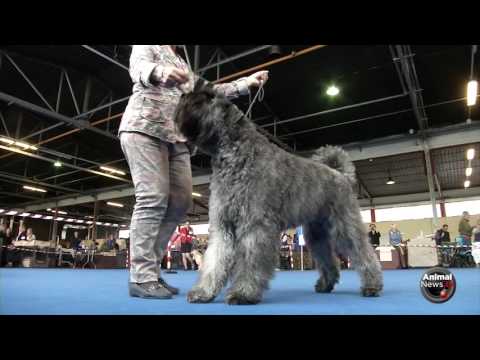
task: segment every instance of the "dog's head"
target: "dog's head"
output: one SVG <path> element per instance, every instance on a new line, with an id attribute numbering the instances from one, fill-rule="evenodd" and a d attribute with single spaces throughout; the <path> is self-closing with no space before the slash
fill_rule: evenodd
<path id="1" fill-rule="evenodd" d="M 226 108 L 229 103 L 227 100 L 217 96 L 213 89 L 213 85 L 207 83 L 201 79 L 196 82 L 193 92 L 183 94 L 176 109 L 175 118 L 176 125 L 181 133 L 190 141 L 209 154 L 213 153 L 221 135 L 222 126 Z"/>

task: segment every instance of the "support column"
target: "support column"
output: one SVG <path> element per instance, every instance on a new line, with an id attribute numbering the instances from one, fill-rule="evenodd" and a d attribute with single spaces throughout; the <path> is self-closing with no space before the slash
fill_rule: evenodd
<path id="1" fill-rule="evenodd" d="M 423 139 L 423 144 L 427 174 L 427 179 L 429 191 L 433 214 L 433 218 L 432 223 L 433 227 L 432 231 L 438 228 L 439 224 L 436 205 L 436 197 L 434 183 L 432 167 L 431 159 L 429 150 L 428 146 Z"/>
<path id="2" fill-rule="evenodd" d="M 376 223 L 376 217 L 375 208 L 371 207 L 370 210 L 371 219 L 371 223 Z"/>
<path id="3" fill-rule="evenodd" d="M 51 245 L 54 245 L 51 247 L 57 247 L 59 242 L 58 242 L 57 238 L 58 228 L 58 224 L 57 220 L 58 214 L 58 208 L 55 208 L 55 210 L 53 222 L 52 232 Z"/>
<path id="4" fill-rule="evenodd" d="M 99 203 L 97 199 L 94 204 L 94 212 L 93 217 L 94 217 L 93 221 L 92 236 L 92 240 L 95 242 L 97 239 L 97 223 L 96 225 L 97 219 Z"/>
<path id="5" fill-rule="evenodd" d="M 447 216 L 446 213 L 445 202 L 442 200 L 440 203 L 440 207 L 441 217 L 444 218 Z"/>

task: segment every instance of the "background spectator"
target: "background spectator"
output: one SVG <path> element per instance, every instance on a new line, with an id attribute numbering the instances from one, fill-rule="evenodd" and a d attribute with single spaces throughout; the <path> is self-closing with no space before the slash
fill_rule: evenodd
<path id="1" fill-rule="evenodd" d="M 179 228 L 180 237 L 181 241 L 181 249 L 182 259 L 183 265 L 185 270 L 188 270 L 188 266 L 187 259 L 191 263 L 192 269 L 194 269 L 194 265 L 191 253 L 193 249 L 192 238 L 193 230 L 190 226 L 188 221 L 185 226 Z"/>
<path id="2" fill-rule="evenodd" d="M 376 229 L 376 225 L 372 223 L 371 225 L 370 223 L 370 231 L 368 232 L 369 240 L 373 247 L 376 247 L 380 245 L 380 238 L 381 234 Z"/>
<path id="3" fill-rule="evenodd" d="M 20 227 L 18 236 L 17 237 L 15 241 L 26 241 L 27 239 L 27 233 L 25 225 L 22 224 Z"/>
<path id="4" fill-rule="evenodd" d="M 401 232 L 398 230 L 396 224 L 392 224 L 390 229 L 389 232 L 389 239 L 391 246 L 393 246 L 399 255 L 401 267 L 405 269 L 406 268 L 408 267 L 406 261 L 406 248 L 402 245 L 403 241 Z"/>
<path id="5" fill-rule="evenodd" d="M 448 231 L 448 225 L 446 224 L 444 224 L 441 229 L 437 230 L 435 234 L 435 238 L 436 245 L 442 245 L 442 243 L 446 243 L 451 241 L 450 238 L 450 234 Z"/>
<path id="6" fill-rule="evenodd" d="M 26 240 L 28 241 L 32 241 L 36 240 L 36 237 L 34 233 L 33 235 L 33 231 L 32 228 L 28 228 L 27 231 L 26 236 Z"/>
<path id="7" fill-rule="evenodd" d="M 80 248 L 81 240 L 77 231 L 75 231 L 74 234 L 73 239 L 71 241 L 71 248 L 74 249 L 78 250 Z"/>
<path id="8" fill-rule="evenodd" d="M 469 222 L 470 219 L 469 214 L 466 210 L 462 214 L 462 218 L 459 223 L 458 231 L 460 236 L 462 236 L 467 244 L 470 242 L 472 231 L 473 229 Z"/>

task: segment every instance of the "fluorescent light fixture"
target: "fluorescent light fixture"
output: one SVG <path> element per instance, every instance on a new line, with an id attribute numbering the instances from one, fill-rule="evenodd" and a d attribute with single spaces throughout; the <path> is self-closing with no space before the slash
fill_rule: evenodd
<path id="1" fill-rule="evenodd" d="M 72 218 L 65 220 L 68 222 L 73 222 L 76 220 L 74 219 L 70 219 Z"/>
<path id="2" fill-rule="evenodd" d="M 86 224 L 93 224 L 93 221 L 87 221 Z"/>
<path id="3" fill-rule="evenodd" d="M 17 141 L 15 141 L 14 144 L 15 146 L 23 148 L 25 150 L 30 150 L 28 149 L 34 150 L 38 150 L 38 148 L 34 146 L 30 145 L 29 144 Z"/>
<path id="4" fill-rule="evenodd" d="M 55 161 L 54 164 L 55 167 L 62 167 L 62 163 L 59 161 Z"/>
<path id="5" fill-rule="evenodd" d="M 475 155 L 475 149 L 471 148 L 472 149 L 468 149 L 466 154 L 467 160 L 473 160 Z"/>
<path id="6" fill-rule="evenodd" d="M 470 177 L 472 175 L 473 169 L 471 167 L 467 167 L 469 168 L 466 168 L 466 177 Z"/>
<path id="7" fill-rule="evenodd" d="M 31 215 L 30 213 L 25 213 L 27 212 L 20 214 L 21 217 L 25 217 Z"/>
<path id="8" fill-rule="evenodd" d="M 126 175 L 126 173 L 122 171 L 112 168 L 103 166 L 102 166 L 100 166 L 100 170 L 101 168 L 102 170 L 116 174 L 122 175 Z"/>
<path id="9" fill-rule="evenodd" d="M 393 177 L 389 177 L 386 183 L 387 185 L 391 185 L 395 184 L 395 181 L 391 178 Z"/>
<path id="10" fill-rule="evenodd" d="M 478 83 L 476 80 L 472 80 L 468 82 L 467 87 L 467 106 L 472 106 L 476 104 L 476 101 L 478 89 Z"/>
<path id="11" fill-rule="evenodd" d="M 126 225 L 121 225 L 122 228 L 126 228 L 128 226 Z"/>
<path id="12" fill-rule="evenodd" d="M 0 213 L 3 213 L 5 210 L 4 209 L 0 209 Z"/>
<path id="13" fill-rule="evenodd" d="M 192 192 L 192 196 L 198 197 L 202 197 L 203 196 L 199 193 Z"/>
<path id="14" fill-rule="evenodd" d="M 464 187 L 466 188 L 470 187 L 470 180 L 466 180 L 464 183 Z"/>
<path id="15" fill-rule="evenodd" d="M 45 216 L 44 218 L 45 220 L 49 220 L 53 219 L 53 216 Z"/>
<path id="16" fill-rule="evenodd" d="M 335 86 L 331 86 L 327 89 L 326 94 L 330 96 L 335 96 L 339 94 L 340 90 Z"/>
<path id="17" fill-rule="evenodd" d="M 5 214 L 6 215 L 15 215 L 19 213 L 16 211 L 10 211 Z"/>
<path id="18" fill-rule="evenodd" d="M 101 222 L 96 222 L 96 225 L 103 225 L 103 223 Z"/>
<path id="19" fill-rule="evenodd" d="M 113 224 L 109 223 L 106 223 L 103 225 L 107 226 L 111 226 Z"/>
<path id="20" fill-rule="evenodd" d="M 124 205 L 119 203 L 113 202 L 107 202 L 107 205 L 117 207 L 122 207 L 123 209 Z"/>
<path id="21" fill-rule="evenodd" d="M 58 221 L 62 221 L 65 219 L 62 217 L 57 217 L 56 220 Z"/>
<path id="22" fill-rule="evenodd" d="M 84 223 L 84 220 L 76 220 L 77 223 Z"/>
<path id="23" fill-rule="evenodd" d="M 44 215 L 38 214 L 36 214 L 32 217 L 36 219 L 43 217 L 42 216 Z"/>
<path id="24" fill-rule="evenodd" d="M 119 225 L 117 224 L 112 224 L 113 227 L 119 227 Z"/>
<path id="25" fill-rule="evenodd" d="M 16 142 L 10 139 L 6 138 L 1 137 L 3 138 L 0 138 L 0 142 L 7 143 L 5 144 L 11 145 L 15 143 Z"/>
<path id="26" fill-rule="evenodd" d="M 30 186 L 23 186 L 24 189 L 32 191 L 45 193 L 48 191 L 46 190 Z"/>
<path id="27" fill-rule="evenodd" d="M 50 208 L 45 209 L 48 211 L 52 211 L 52 209 Z"/>

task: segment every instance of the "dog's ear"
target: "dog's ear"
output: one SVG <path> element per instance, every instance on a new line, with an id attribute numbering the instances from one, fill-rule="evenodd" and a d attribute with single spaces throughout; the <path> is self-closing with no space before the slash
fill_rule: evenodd
<path id="1" fill-rule="evenodd" d="M 198 92 L 202 90 L 204 90 L 203 89 L 207 83 L 206 81 L 200 78 L 196 81 L 193 92 Z"/>
<path id="2" fill-rule="evenodd" d="M 215 95 L 214 91 L 213 84 L 210 83 L 200 78 L 196 81 L 193 92 L 205 92 L 209 94 L 210 95 Z"/>

